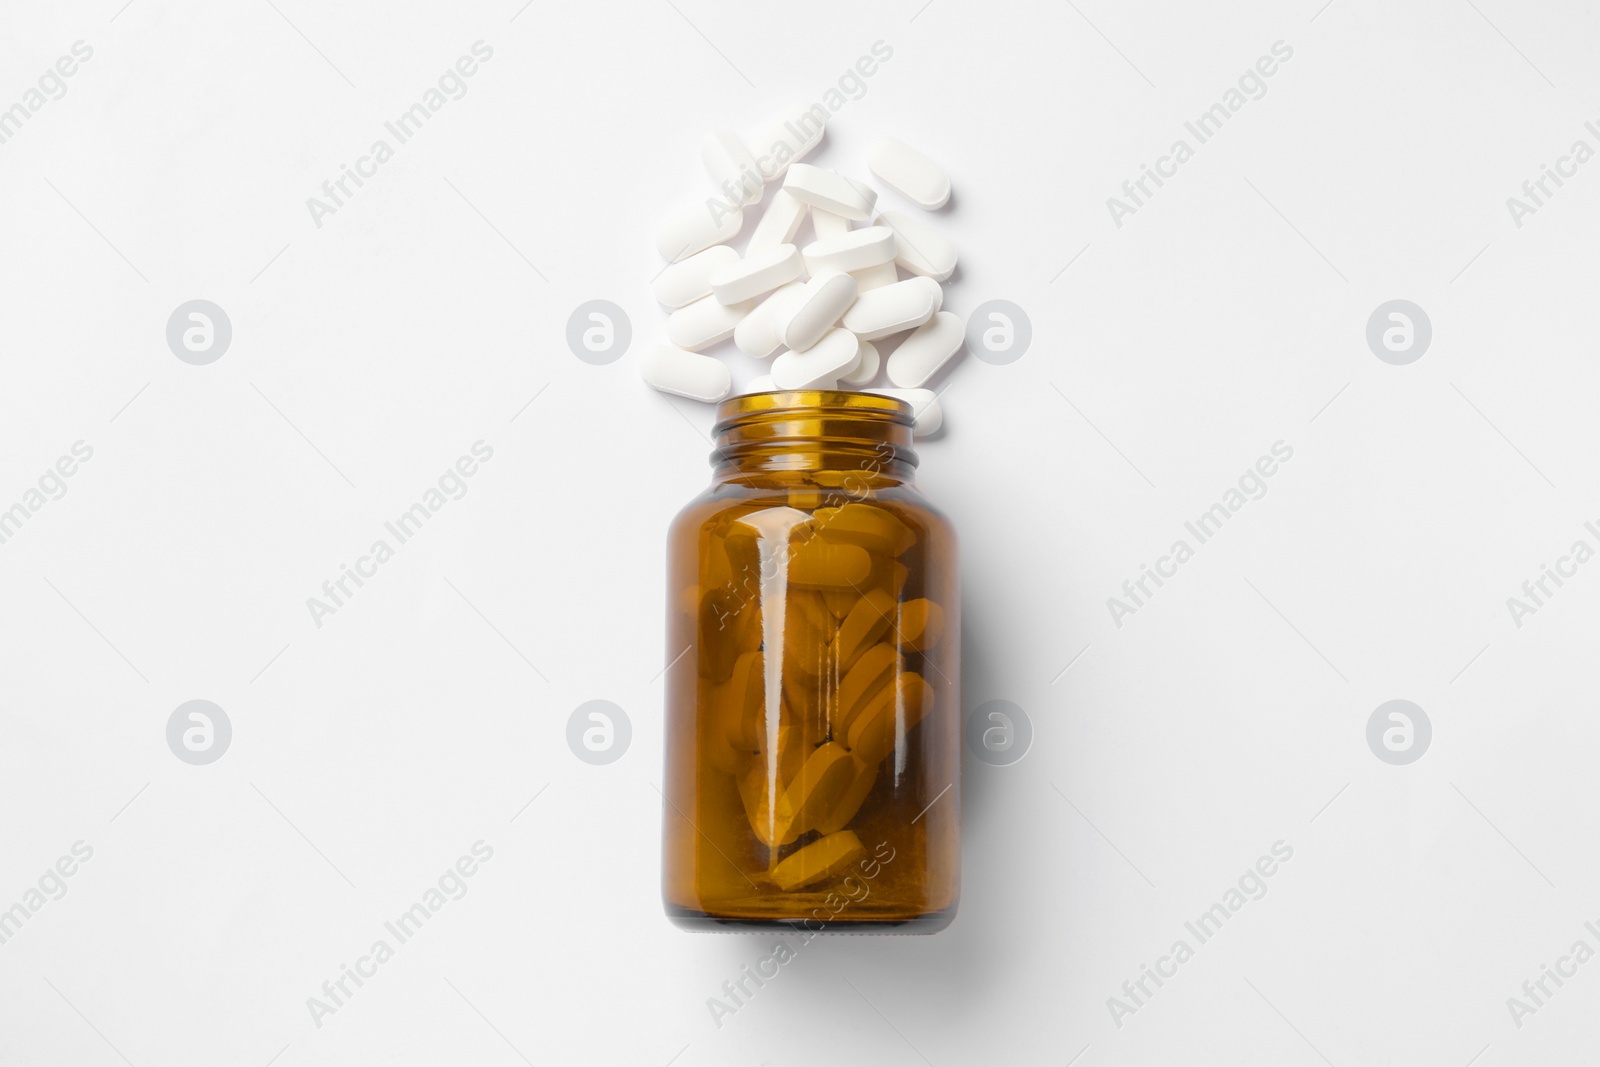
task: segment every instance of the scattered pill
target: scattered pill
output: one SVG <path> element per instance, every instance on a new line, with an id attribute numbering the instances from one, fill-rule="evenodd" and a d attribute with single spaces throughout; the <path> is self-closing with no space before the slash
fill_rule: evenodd
<path id="1" fill-rule="evenodd" d="M 872 187 L 856 179 L 846 176 L 846 180 L 854 187 L 864 200 L 872 204 L 876 204 L 877 192 Z"/>
<path id="2" fill-rule="evenodd" d="M 681 348 L 695 351 L 730 338 L 737 325 L 754 307 L 754 301 L 725 306 L 713 295 L 702 298 L 675 311 L 668 317 L 666 331 L 669 342 Z"/>
<path id="3" fill-rule="evenodd" d="M 846 378 L 856 375 L 859 371 L 864 358 L 862 342 L 855 338 L 855 354 L 850 360 L 847 366 L 841 369 L 835 379 L 835 384 L 832 388 L 837 388 L 837 382 Z"/>
<path id="4" fill-rule="evenodd" d="M 664 345 L 655 345 L 644 351 L 639 360 L 640 372 L 645 381 L 659 390 L 703 402 L 715 402 L 727 396 L 731 388 L 731 373 L 726 364 L 715 358 Z"/>
<path id="5" fill-rule="evenodd" d="M 925 278 L 913 278 L 860 294 L 852 305 L 841 317 L 841 325 L 865 340 L 873 340 L 920 326 L 934 316 L 938 309 L 939 285 Z"/>
<path id="6" fill-rule="evenodd" d="M 879 264 L 851 273 L 857 280 L 859 292 L 865 292 L 896 283 L 899 277 L 895 264 L 891 262 Z"/>
<path id="7" fill-rule="evenodd" d="M 659 227 L 656 237 L 657 248 L 661 255 L 670 262 L 678 262 L 712 246 L 728 241 L 738 233 L 743 223 L 743 208 L 736 208 L 729 210 L 715 201 L 696 203 L 668 219 Z"/>
<path id="8" fill-rule="evenodd" d="M 784 345 L 778 329 L 797 305 L 805 290 L 806 282 L 793 281 L 777 289 L 763 300 L 736 325 L 733 337 L 736 345 L 745 355 L 759 359 L 766 359 Z"/>
<path id="9" fill-rule="evenodd" d="M 806 217 L 808 207 L 781 188 L 774 192 L 772 200 L 752 231 L 746 246 L 746 256 L 760 248 L 791 243 Z"/>
<path id="10" fill-rule="evenodd" d="M 850 370 L 860 355 L 859 340 L 848 331 L 836 328 L 829 330 L 810 347 L 803 350 L 791 350 L 779 354 L 772 364 L 771 376 L 780 389 L 797 389 L 818 388 L 822 382 L 833 383 Z"/>
<path id="11" fill-rule="evenodd" d="M 739 261 L 739 255 L 731 248 L 724 245 L 716 245 L 665 268 L 657 278 L 652 288 L 656 300 L 665 307 L 674 309 L 682 307 L 712 293 L 711 278 L 714 273 Z"/>
<path id="12" fill-rule="evenodd" d="M 810 209 L 813 231 L 817 241 L 830 240 L 844 236 L 850 232 L 850 220 L 832 212 L 819 208 Z"/>
<path id="13" fill-rule="evenodd" d="M 780 338 L 791 349 L 804 350 L 814 345 L 854 301 L 857 295 L 855 280 L 849 275 L 840 271 L 827 269 L 815 274 L 806 284 L 804 294 L 798 299 L 785 320 L 780 321 L 779 330 Z"/>
<path id="14" fill-rule="evenodd" d="M 881 363 L 881 357 L 876 347 L 869 342 L 858 338 L 859 349 L 857 363 L 853 369 L 839 377 L 838 383 L 850 389 L 861 389 L 869 385 L 877 377 Z"/>
<path id="15" fill-rule="evenodd" d="M 831 877 L 846 868 L 866 851 L 855 832 L 844 830 L 821 838 L 791 854 L 773 869 L 772 878 L 779 888 L 788 891 L 799 889 Z"/>
<path id="16" fill-rule="evenodd" d="M 777 387 L 769 375 L 762 375 L 752 379 L 741 392 L 746 394 L 777 391 Z"/>
<path id="17" fill-rule="evenodd" d="M 874 142 L 868 149 L 867 160 L 870 171 L 887 185 L 924 209 L 937 210 L 947 203 L 951 194 L 950 179 L 944 169 L 916 150 L 895 138 L 885 137 Z"/>
<path id="18" fill-rule="evenodd" d="M 820 208 L 853 221 L 865 221 L 871 217 L 876 198 L 875 193 L 832 171 L 807 164 L 796 163 L 790 166 L 784 180 L 784 188 L 797 198 L 814 208 Z"/>
<path id="19" fill-rule="evenodd" d="M 735 197 L 746 206 L 756 203 L 762 198 L 763 180 L 752 154 L 738 135 L 728 131 L 714 131 L 704 138 L 701 146 L 702 158 L 718 191 L 731 198 Z"/>
<path id="20" fill-rule="evenodd" d="M 887 376 L 894 385 L 903 388 L 920 388 L 959 350 L 964 340 L 964 324 L 959 317 L 951 313 L 941 311 L 911 333 L 887 359 Z"/>
<path id="21" fill-rule="evenodd" d="M 895 232 L 897 241 L 896 263 L 908 272 L 933 278 L 941 282 L 947 280 L 955 270 L 958 258 L 957 247 L 932 227 L 921 220 L 900 211 L 887 211 L 878 216 L 874 225 L 887 226 Z"/>
<path id="22" fill-rule="evenodd" d="M 781 244 L 769 248 L 759 249 L 743 258 L 718 270 L 711 278 L 712 287 L 718 301 L 726 305 L 731 305 L 754 299 L 798 278 L 805 268 L 799 250 L 791 244 Z"/>
<path id="23" fill-rule="evenodd" d="M 822 269 L 831 268 L 847 272 L 892 262 L 896 254 L 896 241 L 894 232 L 886 227 L 868 227 L 847 232 L 841 236 L 818 240 L 806 246 L 803 253 L 806 267 L 813 275 Z"/>
<path id="24" fill-rule="evenodd" d="M 938 396 L 933 390 L 922 388 L 914 389 L 872 388 L 867 391 L 900 399 L 911 405 L 915 422 L 914 436 L 923 437 L 936 433 L 942 425 L 942 411 Z"/>

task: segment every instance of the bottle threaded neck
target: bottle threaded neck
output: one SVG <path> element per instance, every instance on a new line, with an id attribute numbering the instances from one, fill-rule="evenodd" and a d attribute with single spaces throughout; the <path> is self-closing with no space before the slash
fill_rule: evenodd
<path id="1" fill-rule="evenodd" d="M 892 480 L 907 480 L 918 461 L 912 447 L 913 410 L 906 402 L 880 394 L 814 390 L 750 393 L 725 400 L 718 408 L 712 464 L 723 477 L 765 471 L 868 471 Z"/>

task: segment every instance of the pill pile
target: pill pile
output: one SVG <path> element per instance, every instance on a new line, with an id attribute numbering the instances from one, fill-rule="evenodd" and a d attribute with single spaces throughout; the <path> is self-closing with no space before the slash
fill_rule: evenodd
<path id="1" fill-rule="evenodd" d="M 733 390 L 729 366 L 704 350 L 729 340 L 752 359 L 771 360 L 769 373 L 752 380 L 745 392 L 809 389 L 868 391 L 894 396 L 912 404 L 919 438 L 937 431 L 943 419 L 938 397 L 924 385 L 961 349 L 966 328 L 959 316 L 943 310 L 943 283 L 955 272 L 958 250 L 917 213 L 878 209 L 876 190 L 840 173 L 801 162 L 821 142 L 823 125 L 810 111 L 772 121 L 754 143 L 772 148 L 761 164 L 738 134 L 718 130 L 702 141 L 702 160 L 728 199 L 701 202 L 666 219 L 657 232 L 657 248 L 669 264 L 653 282 L 653 296 L 669 312 L 666 341 L 647 350 L 638 363 L 644 380 L 659 390 L 705 402 L 719 402 Z M 881 137 L 868 148 L 868 169 L 881 183 L 926 212 L 943 208 L 952 193 L 945 169 L 899 140 Z M 759 206 L 768 183 L 776 186 L 746 240 L 743 257 L 727 244 L 743 230 L 747 207 Z M 794 242 L 809 217 L 813 239 L 802 247 Z M 892 339 L 900 344 L 884 358 L 877 343 Z"/>
<path id="2" fill-rule="evenodd" d="M 859 857 L 864 846 L 851 828 L 879 777 L 880 764 L 933 710 L 937 694 L 922 672 L 942 650 L 944 610 L 928 597 L 905 598 L 910 570 L 899 558 L 918 545 L 918 536 L 890 507 L 854 502 L 805 513 L 785 506 L 737 518 L 715 535 L 708 549 L 713 571 L 762 574 L 761 605 L 730 603 L 719 587 L 702 603 L 702 632 L 713 635 L 701 664 L 713 697 L 703 705 L 700 734 L 710 768 L 733 779 L 751 832 L 774 858 L 799 843 L 765 875 L 781 890 L 790 891 L 820 882 Z M 788 559 L 786 568 L 771 565 L 780 554 Z"/>

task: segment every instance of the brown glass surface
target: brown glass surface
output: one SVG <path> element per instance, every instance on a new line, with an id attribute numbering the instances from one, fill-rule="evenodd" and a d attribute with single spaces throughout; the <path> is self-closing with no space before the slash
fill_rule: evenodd
<path id="1" fill-rule="evenodd" d="M 949 522 L 911 484 L 910 409 L 899 401 L 863 394 L 794 391 L 733 398 L 720 408 L 712 486 L 678 515 L 670 530 L 668 659 L 690 650 L 667 674 L 663 886 L 667 913 L 688 928 L 797 925 L 816 930 L 931 932 L 950 922 L 959 893 L 960 727 L 959 616 L 955 537 Z"/>

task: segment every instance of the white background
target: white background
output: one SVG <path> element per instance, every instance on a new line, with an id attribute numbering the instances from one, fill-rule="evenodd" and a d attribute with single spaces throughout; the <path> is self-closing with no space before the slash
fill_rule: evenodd
<path id="1" fill-rule="evenodd" d="M 1600 163 L 1590 163 L 1518 228 L 1505 202 L 1600 119 L 1596 11 L 1576 2 L 1030 3 L 652 0 L 624 4 L 102 0 L 8 5 L 0 16 L 0 108 L 14 104 L 79 39 L 94 55 L 0 150 L 0 508 L 12 506 L 80 439 L 94 455 L 0 550 L 0 908 L 11 907 L 80 839 L 94 855 L 0 950 L 0 1064 L 669 1063 L 1578 1064 L 1600 1037 L 1600 963 L 1590 962 L 1518 1027 L 1505 1003 L 1600 921 L 1595 653 L 1600 566 L 1591 562 L 1518 628 L 1505 603 L 1597 521 L 1592 309 Z M 894 55 L 834 118 L 818 161 L 860 176 L 871 139 L 897 134 L 949 167 L 957 203 L 937 221 L 963 248 L 947 310 L 1007 298 L 1030 314 L 1033 345 L 1008 367 L 967 358 L 942 379 L 947 432 L 923 446 L 922 486 L 958 523 L 964 552 L 967 709 L 1006 698 L 1032 719 L 1033 749 L 1009 768 L 967 760 L 965 890 L 955 925 L 936 937 L 814 941 L 719 1028 L 706 1004 L 774 939 L 682 934 L 662 918 L 658 893 L 664 528 L 706 481 L 710 409 L 649 391 L 634 362 L 662 327 L 649 293 L 655 220 L 706 193 L 697 139 L 819 97 L 879 39 Z M 305 205 L 479 39 L 495 50 L 467 87 L 320 228 Z M 1105 603 L 1281 439 L 1294 458 L 1136 614 L 1116 626 Z M 1138 213 L 1115 225 L 1105 203 L 1281 39 L 1294 56 Z M 481 838 L 495 851 L 455 899 L 319 1027 L 307 1002 Z M 495 452 L 455 499 L 320 628 L 305 606 L 480 439 Z M 1120 1027 L 1107 1004 L 1279 840 L 1295 851 L 1253 900 Z M 634 350 L 598 368 L 567 351 L 566 318 L 587 299 L 615 300 L 633 320 Z M 564 742 L 570 712 L 589 699 L 614 700 L 632 719 L 632 747 L 609 767 L 582 764 Z M 220 361 L 191 367 L 166 347 L 167 316 L 196 297 L 224 307 L 235 335 Z M 199 697 L 227 710 L 233 743 L 218 763 L 187 766 L 164 740 L 173 709 Z M 1434 740 L 1419 762 L 1391 767 L 1367 748 L 1368 716 L 1395 697 L 1426 709 Z M 1400 297 L 1426 309 L 1433 344 L 1407 367 L 1380 362 L 1363 336 L 1374 308 Z"/>

